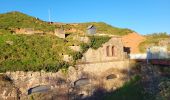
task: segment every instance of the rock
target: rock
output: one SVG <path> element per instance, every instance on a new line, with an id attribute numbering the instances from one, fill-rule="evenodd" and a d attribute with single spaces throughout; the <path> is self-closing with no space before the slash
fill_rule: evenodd
<path id="1" fill-rule="evenodd" d="M 5 41 L 7 44 L 12 45 L 14 44 L 13 41 Z"/>

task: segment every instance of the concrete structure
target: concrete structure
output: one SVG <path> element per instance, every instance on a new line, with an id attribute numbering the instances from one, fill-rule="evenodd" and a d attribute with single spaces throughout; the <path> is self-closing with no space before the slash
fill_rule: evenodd
<path id="1" fill-rule="evenodd" d="M 130 59 L 166 59 L 170 58 L 170 54 L 169 56 L 170 53 L 168 51 L 166 46 L 153 46 L 149 48 L 148 48 L 146 53 L 131 54 L 130 55 Z"/>
<path id="2" fill-rule="evenodd" d="M 121 38 L 122 37 L 113 36 L 115 37 L 112 37 L 109 41 L 104 44 L 99 48 L 96 50 L 90 48 L 83 56 L 82 61 L 83 62 L 93 63 L 98 62 L 103 62 L 114 61 L 119 60 L 119 61 L 124 59 L 125 58 L 125 54 L 123 48 L 123 44 Z"/>
<path id="3" fill-rule="evenodd" d="M 147 59 L 164 59 L 168 58 L 168 53 L 167 46 L 153 46 L 149 48 L 148 47 L 147 54 Z"/>
<path id="4" fill-rule="evenodd" d="M 132 54 L 128 55 L 130 56 L 130 59 L 146 59 L 147 58 L 147 54 L 146 53 L 142 53 L 140 54 Z"/>
<path id="5" fill-rule="evenodd" d="M 54 35 L 60 38 L 66 38 L 66 35 L 64 30 L 60 29 L 56 29 L 54 34 L 56 34 Z"/>
<path id="6" fill-rule="evenodd" d="M 87 29 L 87 33 L 91 35 L 96 34 L 96 27 L 94 25 L 90 25 Z"/>

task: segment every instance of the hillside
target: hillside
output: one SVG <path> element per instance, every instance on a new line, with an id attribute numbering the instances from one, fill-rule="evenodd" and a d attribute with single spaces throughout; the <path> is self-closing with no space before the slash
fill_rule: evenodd
<path id="1" fill-rule="evenodd" d="M 146 52 L 146 48 L 148 48 L 150 46 L 167 46 L 169 51 L 170 51 L 170 45 L 169 38 L 170 40 L 170 35 L 169 35 L 166 33 L 155 33 L 151 34 L 145 35 L 146 40 L 140 43 L 139 46 L 140 52 Z"/>
<path id="2" fill-rule="evenodd" d="M 118 35 L 123 36 L 121 35 L 126 35 L 133 32 L 133 31 L 129 29 L 125 29 L 116 27 L 114 27 L 103 22 L 90 22 L 86 23 L 82 23 L 66 24 L 57 24 L 55 25 L 60 25 L 65 29 L 63 30 L 67 30 L 65 31 L 69 33 L 74 33 L 74 32 L 78 34 L 82 34 L 86 33 L 86 30 L 89 25 L 94 25 L 97 29 L 97 34 L 105 34 L 114 35 Z"/>
<path id="3" fill-rule="evenodd" d="M 1 30 L 9 31 L 14 30 L 18 28 L 34 28 L 36 30 L 41 30 L 47 32 L 52 31 L 56 28 L 55 27 L 54 25 L 51 25 L 46 22 L 42 21 L 37 18 L 31 16 L 18 12 L 8 12 L 10 13 L 0 14 L 0 30 L 3 31 Z"/>
<path id="4" fill-rule="evenodd" d="M 140 52 L 139 47 L 138 47 L 140 43 L 145 41 L 147 39 L 145 37 L 137 33 L 133 33 L 126 35 L 122 37 L 122 41 L 124 42 L 124 46 L 132 48 L 131 49 L 131 53 L 139 53 Z"/>
<path id="5" fill-rule="evenodd" d="M 20 12 L 16 12 L 16 11 L 14 12 L 9 12 L 4 14 L 0 14 L 0 31 L 1 33 L 5 31 L 13 31 L 18 28 L 34 28 L 36 30 L 40 30 L 48 33 L 49 32 L 55 32 L 53 31 L 57 28 L 63 28 L 66 32 L 71 33 L 82 34 L 86 33 L 86 28 L 90 25 L 95 25 L 97 28 L 97 33 L 100 34 L 104 34 L 121 35 L 125 35 L 132 32 L 133 31 L 129 29 L 125 29 L 114 27 L 105 23 L 101 22 L 97 22 L 81 23 L 72 24 L 56 23 L 51 23 L 51 24 L 47 22 L 41 20 L 35 17 L 30 16 L 22 13 Z"/>
<path id="6" fill-rule="evenodd" d="M 72 56 L 74 61 L 69 63 L 71 64 L 75 63 L 75 61 L 81 58 L 83 53 L 89 48 L 97 49 L 98 48 L 104 43 L 108 41 L 111 38 L 100 36 L 102 37 L 90 37 L 91 43 L 89 44 L 84 44 L 79 40 L 75 39 L 78 37 L 83 36 L 86 34 L 86 30 L 89 25 L 94 25 L 97 29 L 97 34 L 103 34 L 116 35 L 123 36 L 133 32 L 132 30 L 128 29 L 117 28 L 102 22 L 98 22 L 78 23 L 70 23 L 70 24 L 51 22 L 53 23 L 46 22 L 34 17 L 18 12 L 14 11 L 16 12 L 11 12 L 3 14 L 0 14 L 0 72 L 11 71 L 15 71 L 19 70 L 26 71 L 37 71 L 42 70 L 49 71 L 53 71 L 55 72 L 62 68 L 66 68 L 69 66 L 68 63 L 64 62 L 63 59 L 64 55 L 67 55 Z M 15 30 L 19 29 L 23 29 L 26 28 L 32 28 L 35 30 L 42 31 L 46 33 L 45 35 L 40 35 L 36 34 L 32 35 L 16 34 L 10 34 L 16 32 Z M 59 28 L 64 30 L 64 31 L 70 35 L 65 38 L 66 39 L 61 39 L 53 35 L 54 34 L 54 30 Z M 81 52 L 76 52 L 70 49 L 69 46 L 73 46 L 74 45 L 79 45 L 83 48 Z"/>
<path id="7" fill-rule="evenodd" d="M 63 57 L 61 54 L 70 54 L 72 51 L 68 48 L 68 44 L 63 41 L 65 40 L 52 36 L 48 35 L 44 36 L 32 35 L 29 36 L 25 35 L 18 35 L 4 34 L 0 34 L 0 72 L 13 71 L 38 71 L 42 70 L 49 71 L 59 71 L 57 70 L 67 66 L 64 65 L 68 63 L 66 63 L 62 61 Z"/>

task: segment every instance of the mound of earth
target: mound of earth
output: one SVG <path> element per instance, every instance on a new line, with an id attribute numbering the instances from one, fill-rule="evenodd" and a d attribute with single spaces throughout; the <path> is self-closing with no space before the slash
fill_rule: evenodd
<path id="1" fill-rule="evenodd" d="M 136 53 L 140 53 L 139 48 L 140 47 L 138 47 L 140 43 L 144 41 L 146 38 L 143 36 L 137 33 L 133 33 L 123 36 L 122 37 L 123 42 L 125 47 L 130 47 L 131 51 L 132 54 Z"/>

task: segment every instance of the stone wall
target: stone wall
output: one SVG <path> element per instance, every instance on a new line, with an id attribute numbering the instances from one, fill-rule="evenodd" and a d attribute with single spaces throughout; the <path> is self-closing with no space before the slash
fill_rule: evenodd
<path id="1" fill-rule="evenodd" d="M 60 38 L 66 38 L 65 31 L 61 29 L 56 29 L 54 33 L 54 35 Z"/>
<path id="2" fill-rule="evenodd" d="M 92 63 L 80 64 L 75 67 L 77 67 L 83 71 L 84 72 L 90 73 L 94 75 L 99 76 L 104 75 L 101 73 L 105 73 L 106 72 L 107 74 L 107 70 L 111 69 L 124 70 L 128 70 L 129 68 L 129 60 L 121 60 L 123 61 L 119 60 L 121 61 L 109 61 L 111 62 L 107 61 L 109 62 L 104 62 Z"/>
<path id="3" fill-rule="evenodd" d="M 85 86 L 79 87 L 77 94 L 82 93 L 83 90 L 86 95 L 86 92 L 89 91 L 91 92 L 91 95 L 96 88 L 97 90 L 97 87 L 101 87 L 107 90 L 112 90 L 121 87 L 126 80 L 127 82 L 128 74 L 128 68 L 129 63 L 128 60 L 124 61 L 123 61 L 96 63 L 82 64 L 78 65 L 75 67 L 69 67 L 68 72 L 66 73 L 61 72 L 63 71 L 56 72 L 58 73 L 53 73 L 49 72 L 49 73 L 41 71 L 42 72 L 19 72 L 21 71 L 13 72 L 9 72 L 5 73 L 13 82 L 14 86 L 17 87 L 20 92 L 20 96 L 21 100 L 30 100 L 28 99 L 24 99 L 28 97 L 28 90 L 37 86 L 41 86 L 41 85 L 50 87 L 51 90 L 53 94 L 54 95 L 53 91 L 54 92 L 59 93 L 62 93 L 60 90 L 61 89 L 65 89 L 62 91 L 66 91 L 61 95 L 67 95 L 67 88 L 68 90 L 70 87 L 74 87 L 74 82 L 82 78 L 87 78 L 91 82 L 87 85 L 91 87 L 90 89 Z M 112 74 L 116 75 L 116 78 L 115 79 L 107 80 L 106 77 L 110 75 Z M 71 93 L 75 91 L 75 88 L 71 89 L 73 90 L 70 90 Z M 0 94 L 1 96 L 1 91 Z"/>
<path id="4" fill-rule="evenodd" d="M 125 56 L 123 49 L 123 44 L 121 38 L 117 37 L 112 37 L 109 41 L 102 45 L 102 47 L 101 47 L 96 50 L 90 48 L 84 55 L 82 59 L 83 62 L 103 62 L 112 61 L 119 60 L 123 60 Z"/>

